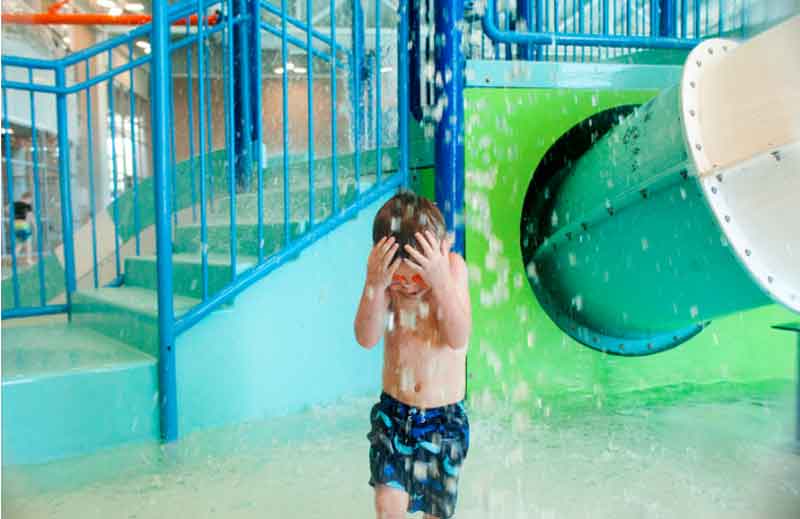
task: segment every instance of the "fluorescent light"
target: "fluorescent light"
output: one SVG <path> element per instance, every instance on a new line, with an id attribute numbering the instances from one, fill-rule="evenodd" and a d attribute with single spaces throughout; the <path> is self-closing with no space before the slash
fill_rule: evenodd
<path id="1" fill-rule="evenodd" d="M 390 72 L 394 69 L 392 67 L 386 66 L 387 67 L 382 67 L 381 70 L 382 73 Z"/>
<path id="2" fill-rule="evenodd" d="M 283 74 L 284 72 L 284 71 L 283 67 L 277 67 L 279 68 L 275 68 L 274 71 L 275 74 Z"/>
<path id="3" fill-rule="evenodd" d="M 111 0 L 97 0 L 97 5 L 102 8 L 112 8 L 116 7 L 116 3 Z"/>
<path id="4" fill-rule="evenodd" d="M 112 16 L 120 16 L 123 12 L 121 8 L 115 6 L 110 9 L 109 8 L 108 14 Z"/>
<path id="5" fill-rule="evenodd" d="M 303 67 L 294 67 L 294 72 L 298 74 L 303 74 L 307 73 L 307 69 Z"/>
<path id="6" fill-rule="evenodd" d="M 67 36 L 63 38 L 63 42 L 68 45 L 72 42 L 71 41 L 70 37 Z"/>
<path id="7" fill-rule="evenodd" d="M 8 135 L 14 134 L 14 132 L 13 128 L 9 128 L 7 129 L 3 127 L 2 130 L 2 134 L 10 134 Z"/>
<path id="8" fill-rule="evenodd" d="M 126 3 L 124 7 L 125 7 L 126 10 L 133 12 L 140 12 L 144 11 L 144 5 L 140 3 Z"/>
<path id="9" fill-rule="evenodd" d="M 149 51 L 151 47 L 150 43 L 143 40 L 139 40 L 136 42 L 136 46 L 146 51 Z"/>
<path id="10" fill-rule="evenodd" d="M 286 68 L 290 71 L 295 70 L 295 65 L 291 62 L 287 62 Z"/>

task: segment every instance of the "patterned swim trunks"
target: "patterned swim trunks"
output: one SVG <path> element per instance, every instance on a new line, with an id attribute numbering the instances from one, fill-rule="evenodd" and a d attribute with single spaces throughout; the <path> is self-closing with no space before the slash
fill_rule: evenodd
<path id="1" fill-rule="evenodd" d="M 370 441 L 369 455 L 371 475 L 369 485 L 385 485 L 402 490 L 409 494 L 408 513 L 420 511 L 444 519 L 452 517 L 455 510 L 460 467 L 469 450 L 469 422 L 462 402 L 429 409 L 420 409 L 403 403 L 384 392 L 371 411 L 371 430 L 367 437 Z"/>

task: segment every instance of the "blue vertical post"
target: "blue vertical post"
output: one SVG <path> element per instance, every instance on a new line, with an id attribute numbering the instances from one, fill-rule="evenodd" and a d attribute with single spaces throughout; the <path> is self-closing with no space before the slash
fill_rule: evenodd
<path id="1" fill-rule="evenodd" d="M 523 20 L 525 23 L 525 30 L 529 32 L 534 30 L 534 0 L 517 0 L 517 18 Z M 517 49 L 519 58 L 525 60 L 532 60 L 534 57 L 534 50 L 532 45 L 526 44 L 520 44 Z"/>
<path id="2" fill-rule="evenodd" d="M 136 256 L 140 256 L 140 212 L 138 200 L 138 175 L 136 149 L 135 101 L 134 78 L 134 70 L 132 67 L 129 72 L 129 95 L 130 117 L 130 129 L 132 164 L 132 171 L 134 218 L 135 246 L 135 252 Z M 132 42 L 128 41 L 129 57 L 129 61 L 133 61 L 133 47 Z"/>
<path id="3" fill-rule="evenodd" d="M 7 177 L 6 181 L 7 199 L 9 219 L 9 235 L 12 275 L 13 295 L 14 307 L 20 307 L 20 293 L 19 280 L 17 274 L 16 241 L 15 231 L 13 226 L 14 210 L 13 171 L 13 167 L 11 145 L 11 137 L 8 113 L 7 91 L 4 87 L 2 90 L 2 126 L 5 131 L 4 146 L 4 152 L 6 160 L 6 171 Z M 5 67 L 1 65 L 2 71 L 2 79 L 5 80 Z"/>
<path id="4" fill-rule="evenodd" d="M 363 98 L 361 91 L 361 84 L 364 78 L 364 18 L 361 0 L 351 0 L 353 16 L 351 35 L 352 44 L 351 87 L 353 110 L 354 156 L 354 172 L 356 192 L 360 192 L 360 159 L 362 128 Z"/>
<path id="5" fill-rule="evenodd" d="M 331 137 L 331 164 L 332 198 L 332 217 L 338 213 L 338 181 L 337 158 L 338 153 L 337 142 L 337 120 L 338 116 L 337 103 L 337 77 L 338 55 L 336 48 L 337 41 L 336 34 L 335 0 L 330 0 L 329 13 L 330 13 L 331 49 Z M 399 0 L 402 2 L 407 0 Z"/>
<path id="6" fill-rule="evenodd" d="M 75 291 L 76 281 L 75 274 L 71 195 L 69 153 L 70 153 L 69 144 L 66 95 L 63 91 L 58 93 L 56 101 L 57 107 L 58 145 L 59 182 L 60 188 L 64 262 L 65 270 L 66 302 L 70 320 L 72 312 L 72 301 L 71 294 Z M 66 86 L 65 72 L 63 66 L 57 66 L 56 71 L 56 87 L 63 90 Z"/>
<path id="7" fill-rule="evenodd" d="M 252 130 L 251 125 L 252 107 L 250 99 L 250 71 L 251 65 L 249 48 L 250 44 L 250 32 L 253 26 L 243 22 L 251 20 L 247 0 L 234 0 L 232 5 L 233 19 L 240 18 L 245 19 L 233 25 L 233 76 L 236 80 L 234 87 L 233 105 L 234 113 L 234 124 L 236 185 L 246 191 L 250 191 L 251 183 L 251 156 Z M 233 23 L 232 18 L 228 23 Z"/>
<path id="8" fill-rule="evenodd" d="M 463 109 L 463 69 L 464 61 L 461 49 L 463 14 L 463 2 L 459 0 L 444 0 L 435 11 L 435 27 L 438 43 L 436 47 L 436 74 L 445 79 L 442 87 L 437 87 L 437 102 L 444 102 L 444 110 L 436 128 L 435 139 L 436 202 L 444 217 L 448 230 L 455 232 L 454 252 L 464 254 L 463 198 L 464 184 Z"/>
<path id="9" fill-rule="evenodd" d="M 313 55 L 312 51 L 313 45 L 312 32 L 313 22 L 312 18 L 313 8 L 313 4 L 312 0 L 307 0 L 306 5 L 308 29 L 306 35 L 306 43 L 308 48 L 306 65 L 307 71 L 307 97 L 308 119 L 308 180 L 309 184 L 308 205 L 309 216 L 308 225 L 309 231 L 314 224 L 314 214 L 315 210 L 314 205 L 314 128 L 313 119 L 314 115 L 313 110 Z"/>
<path id="10" fill-rule="evenodd" d="M 36 234 L 37 252 L 38 258 L 37 265 L 39 284 L 39 299 L 41 307 L 46 305 L 46 296 L 45 273 L 43 257 L 43 238 L 41 214 L 42 210 L 39 168 L 39 163 L 38 134 L 36 124 L 35 97 L 33 90 L 30 90 L 29 95 L 31 122 L 31 138 L 32 150 L 34 197 L 34 202 L 36 226 Z M 33 85 L 33 70 L 29 67 L 29 82 Z"/>
<path id="11" fill-rule="evenodd" d="M 542 0 L 536 0 L 536 32 L 541 32 L 544 27 L 544 10 L 542 7 Z M 537 45 L 535 55 L 536 53 L 536 61 L 542 61 L 543 54 L 541 45 Z M 583 12 L 583 8 L 581 8 L 581 12 Z"/>
<path id="12" fill-rule="evenodd" d="M 152 56 L 153 90 L 151 97 L 155 112 L 158 116 L 153 119 L 153 151 L 156 238 L 157 258 L 159 353 L 159 396 L 162 439 L 169 442 L 178 439 L 177 401 L 173 296 L 172 281 L 172 248 L 170 215 L 171 185 L 170 137 L 169 118 L 162 116 L 171 110 L 169 88 L 171 77 L 168 12 L 167 0 L 153 0 Z"/>
<path id="13" fill-rule="evenodd" d="M 192 57 L 191 46 L 187 46 L 186 52 L 187 78 L 187 94 L 188 122 L 189 130 L 188 134 L 189 156 L 191 205 L 192 209 L 192 223 L 196 222 L 197 217 L 196 196 L 195 153 L 194 146 L 194 121 L 193 112 L 194 108 L 193 91 L 194 91 L 192 65 Z M 202 106 L 198 112 L 202 115 Z M 187 34 L 189 31 L 189 24 L 187 24 Z"/>
<path id="14" fill-rule="evenodd" d="M 284 234 L 284 247 L 288 246 L 291 238 L 290 233 L 290 201 L 289 168 L 289 137 L 288 94 L 288 60 L 287 23 L 287 0 L 281 0 L 281 35 L 282 89 L 282 134 L 283 154 L 282 167 L 283 172 Z"/>
<path id="15" fill-rule="evenodd" d="M 227 167 L 228 172 L 229 208 L 231 282 L 235 281 L 237 258 L 236 193 L 241 171 L 239 171 L 240 164 L 239 160 L 242 150 L 237 148 L 241 135 L 245 130 L 236 114 L 237 94 L 243 93 L 237 87 L 241 82 L 241 70 L 237 70 L 234 65 L 238 39 L 236 32 L 235 15 L 230 15 L 239 9 L 239 0 L 227 0 L 226 5 L 227 21 L 224 66 L 225 85 L 224 89 L 225 101 L 224 105 L 226 120 L 225 127 Z"/>
<path id="16" fill-rule="evenodd" d="M 675 37 L 677 34 L 676 20 L 677 16 L 676 9 L 677 7 L 676 0 L 659 0 L 657 14 L 659 18 L 659 35 L 663 37 Z"/>
<path id="17" fill-rule="evenodd" d="M 262 64 L 260 16 L 260 0 L 253 0 L 251 8 L 251 35 L 253 42 L 250 49 L 253 57 L 254 73 L 251 77 L 253 84 L 253 120 L 255 147 L 254 151 L 257 158 L 257 209 L 258 215 L 257 222 L 258 264 L 264 260 L 263 188 L 263 175 L 264 163 L 262 125 Z"/>
<path id="18" fill-rule="evenodd" d="M 207 177 L 207 157 L 211 150 L 211 126 L 209 117 L 211 102 L 206 103 L 206 93 L 211 97 L 210 83 L 205 78 L 211 76 L 206 54 L 206 40 L 205 29 L 206 19 L 202 4 L 202 0 L 198 0 L 198 13 L 201 17 L 197 27 L 198 41 L 198 104 L 199 110 L 198 117 L 200 186 L 200 227 L 201 257 L 201 297 L 204 302 L 208 297 L 208 252 L 206 192 L 208 187 L 211 191 L 210 196 L 213 205 L 213 171 L 207 187 L 206 181 Z"/>
<path id="19" fill-rule="evenodd" d="M 115 256 L 115 281 L 119 280 L 121 276 L 120 242 L 119 231 L 119 204 L 118 181 L 118 174 L 116 148 L 116 116 L 114 106 L 114 98 L 115 94 L 112 75 L 107 84 L 108 106 L 109 113 L 108 120 L 111 139 L 113 195 L 114 244 Z M 113 57 L 111 49 L 108 50 L 108 69 L 110 72 L 113 68 Z"/>
<path id="20" fill-rule="evenodd" d="M 87 152 L 87 164 L 89 180 L 90 210 L 90 214 L 92 233 L 93 287 L 98 289 L 99 283 L 97 248 L 96 207 L 94 172 L 93 134 L 92 121 L 93 120 L 92 111 L 91 86 L 86 88 Z M 85 74 L 87 81 L 90 77 L 90 61 L 86 59 L 85 66 Z"/>
<path id="21" fill-rule="evenodd" d="M 409 88 L 408 84 L 409 78 L 409 52 L 408 48 L 409 34 L 409 0 L 398 0 L 398 14 L 399 18 L 398 37 L 398 135 L 400 150 L 400 162 L 399 167 L 403 186 L 407 187 L 409 179 Z"/>
<path id="22" fill-rule="evenodd" d="M 376 0 L 375 7 L 376 33 L 375 37 L 376 55 L 375 61 L 376 83 L 376 108 L 377 116 L 375 122 L 376 146 L 376 184 L 380 184 L 382 175 L 383 164 L 382 163 L 382 78 L 381 33 L 381 4 L 382 0 Z"/>

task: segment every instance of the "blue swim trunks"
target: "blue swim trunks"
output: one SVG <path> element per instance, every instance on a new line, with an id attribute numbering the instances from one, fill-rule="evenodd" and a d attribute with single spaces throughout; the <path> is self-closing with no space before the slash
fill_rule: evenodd
<path id="1" fill-rule="evenodd" d="M 403 403 L 384 392 L 371 411 L 371 430 L 367 437 L 371 443 L 369 453 L 371 476 L 368 484 L 373 486 L 381 484 L 400 489 L 409 494 L 408 512 L 423 512 L 444 519 L 452 517 L 455 510 L 460 467 L 469 450 L 469 423 L 463 402 L 430 409 L 420 409 Z"/>

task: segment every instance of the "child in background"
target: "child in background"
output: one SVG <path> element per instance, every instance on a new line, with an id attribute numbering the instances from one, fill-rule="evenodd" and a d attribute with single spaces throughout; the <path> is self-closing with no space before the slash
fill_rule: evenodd
<path id="1" fill-rule="evenodd" d="M 355 335 L 361 347 L 372 348 L 384 336 L 383 391 L 371 412 L 370 453 L 371 484 L 375 490 L 375 507 L 379 519 L 404 518 L 406 512 L 424 511 L 426 518 L 451 518 L 455 509 L 460 466 L 467 454 L 469 446 L 469 424 L 463 402 L 465 394 L 465 360 L 471 325 L 471 310 L 468 291 L 467 266 L 460 255 L 449 252 L 453 242 L 446 234 L 442 215 L 432 202 L 412 193 L 404 192 L 393 197 L 377 213 L 373 226 L 373 248 L 368 259 L 367 278 L 355 320 Z"/>
<path id="2" fill-rule="evenodd" d="M 35 228 L 35 220 L 33 216 L 32 197 L 30 192 L 25 192 L 19 200 L 14 202 L 14 230 L 17 247 L 16 254 L 18 259 L 24 247 L 26 251 L 25 262 L 22 264 L 29 265 L 33 263 L 32 244 L 31 237 Z"/>

